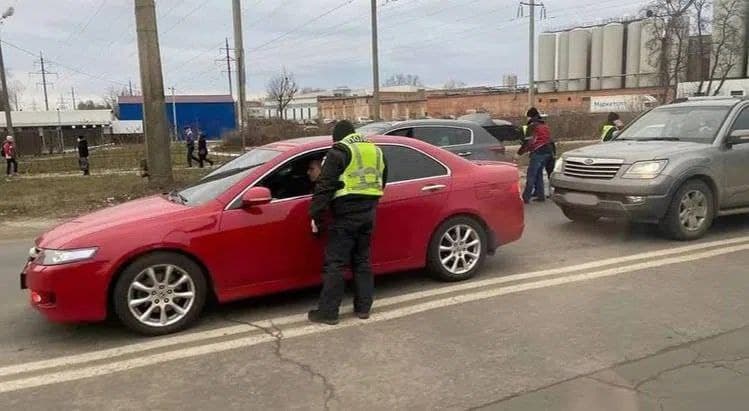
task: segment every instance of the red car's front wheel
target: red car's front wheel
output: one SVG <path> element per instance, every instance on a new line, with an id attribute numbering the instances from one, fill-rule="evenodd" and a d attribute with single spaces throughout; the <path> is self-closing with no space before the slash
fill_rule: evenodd
<path id="1" fill-rule="evenodd" d="M 113 295 L 115 312 L 119 318 L 128 328 L 146 335 L 161 335 L 175 332 L 187 327 L 199 317 L 205 302 L 207 290 L 205 277 L 200 267 L 192 260 L 182 255 L 170 253 L 153 253 L 138 259 L 127 267 L 117 281 Z"/>

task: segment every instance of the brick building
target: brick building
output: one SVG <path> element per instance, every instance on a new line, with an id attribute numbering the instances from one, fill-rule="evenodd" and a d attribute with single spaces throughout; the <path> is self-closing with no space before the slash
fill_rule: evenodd
<path id="1" fill-rule="evenodd" d="M 426 97 L 427 104 L 426 111 L 429 116 L 434 118 L 447 117 L 454 117 L 473 112 L 487 112 L 498 118 L 512 118 L 523 117 L 528 108 L 527 93 L 521 89 L 515 92 L 509 91 L 503 91 L 487 89 L 471 89 L 464 92 L 457 90 L 444 90 L 430 91 Z M 571 112 L 576 113 L 590 113 L 591 97 L 642 95 L 652 96 L 658 98 L 663 89 L 657 88 L 632 88 L 609 90 L 556 92 L 536 94 L 535 106 L 542 112 L 552 115 Z"/>
<path id="2" fill-rule="evenodd" d="M 425 90 L 410 86 L 384 87 L 380 93 L 380 110 L 383 120 L 392 121 L 422 118 L 426 116 L 427 102 Z M 353 121 L 362 121 L 371 119 L 374 113 L 372 94 L 356 96 L 322 96 L 318 98 L 318 104 L 321 115 L 324 119 L 338 120 L 347 119 Z"/>

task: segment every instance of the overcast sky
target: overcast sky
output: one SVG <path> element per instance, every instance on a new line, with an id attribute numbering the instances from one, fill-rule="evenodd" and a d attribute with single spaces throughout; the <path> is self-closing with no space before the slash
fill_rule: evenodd
<path id="1" fill-rule="evenodd" d="M 48 70 L 58 74 L 49 79 L 55 84 L 50 90 L 50 109 L 56 107 L 62 93 L 69 105 L 73 86 L 79 97 L 100 99 L 111 86 L 122 88 L 131 79 L 137 88 L 140 83 L 135 38 L 133 0 L 0 0 L 0 7 L 14 6 L 17 13 L 4 24 L 2 35 L 6 65 L 13 80 L 26 86 L 21 104 L 29 111 L 34 103 L 43 109 L 40 79 L 28 73 L 39 70 L 34 57 L 41 51 L 50 62 Z M 527 77 L 527 51 L 528 19 L 517 19 L 518 0 L 379 0 L 381 79 L 398 72 L 417 74 L 427 86 L 440 86 L 451 78 L 472 85 L 497 85 L 504 74 L 516 73 L 522 83 Z M 283 67 L 294 73 L 301 87 L 331 88 L 336 86 L 371 87 L 370 0 L 242 0 L 250 95 L 263 95 L 266 81 Z M 178 94 L 229 92 L 225 62 L 218 62 L 226 36 L 233 48 L 231 0 L 156 0 L 165 87 L 175 86 Z M 635 14 L 647 1 L 598 0 L 546 0 L 547 19 L 539 22 L 539 31 Z"/>

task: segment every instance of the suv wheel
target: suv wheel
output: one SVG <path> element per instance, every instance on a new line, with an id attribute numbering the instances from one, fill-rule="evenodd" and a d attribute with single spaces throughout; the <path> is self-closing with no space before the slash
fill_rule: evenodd
<path id="1" fill-rule="evenodd" d="M 714 216 L 714 209 L 713 192 L 705 183 L 699 180 L 690 180 L 683 184 L 672 198 L 671 203 L 665 216 L 660 222 L 660 229 L 669 238 L 682 241 L 694 240 L 703 236 L 712 224 Z"/>
<path id="2" fill-rule="evenodd" d="M 587 213 L 582 211 L 564 207 L 562 209 L 563 214 L 570 220 L 575 222 L 579 222 L 590 223 L 598 221 L 601 217 L 596 215 Z"/>

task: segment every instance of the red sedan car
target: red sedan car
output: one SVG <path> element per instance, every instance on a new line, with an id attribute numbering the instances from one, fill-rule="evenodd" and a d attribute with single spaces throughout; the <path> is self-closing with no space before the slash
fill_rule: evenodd
<path id="1" fill-rule="evenodd" d="M 53 229 L 38 238 L 21 277 L 22 288 L 30 289 L 32 305 L 54 322 L 84 322 L 104 320 L 111 309 L 126 326 L 148 335 L 168 334 L 184 328 L 197 319 L 208 296 L 224 302 L 320 284 L 324 241 L 311 235 L 308 211 L 313 186 L 306 174 L 310 161 L 323 158 L 332 141 L 328 136 L 278 142 L 255 149 L 215 170 L 194 186 L 178 192 L 133 201 L 78 218 Z M 376 275 L 428 267 L 435 276 L 446 281 L 465 280 L 475 275 L 486 256 L 502 245 L 519 239 L 524 229 L 523 208 L 519 195 L 518 174 L 515 165 L 497 162 L 469 162 L 451 153 L 419 141 L 397 137 L 375 137 L 389 163 L 389 181 L 378 209 L 372 249 L 373 267 Z"/>

